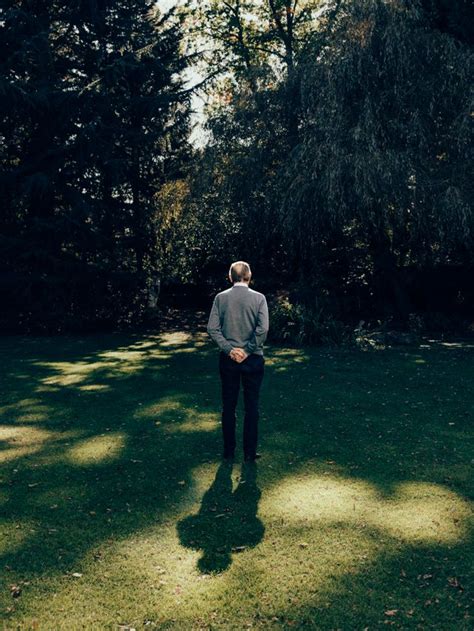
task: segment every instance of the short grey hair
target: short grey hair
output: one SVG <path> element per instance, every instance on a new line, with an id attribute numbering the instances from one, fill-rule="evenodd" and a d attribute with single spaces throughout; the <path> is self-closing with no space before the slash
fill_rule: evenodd
<path id="1" fill-rule="evenodd" d="M 231 264 L 229 271 L 229 275 L 233 283 L 234 282 L 249 282 L 252 274 L 251 271 L 250 266 L 247 262 L 241 261 L 236 261 Z"/>

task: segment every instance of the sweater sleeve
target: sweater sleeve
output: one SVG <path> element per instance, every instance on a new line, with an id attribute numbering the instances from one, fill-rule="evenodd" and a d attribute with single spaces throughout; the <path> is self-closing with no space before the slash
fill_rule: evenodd
<path id="1" fill-rule="evenodd" d="M 244 350 L 249 354 L 252 354 L 258 348 L 263 346 L 267 336 L 269 328 L 269 318 L 267 302 L 265 296 L 263 296 L 258 309 L 256 325 L 254 332 L 250 340 L 247 344 Z"/>
<path id="2" fill-rule="evenodd" d="M 223 335 L 221 327 L 218 299 L 216 295 L 211 310 L 207 326 L 207 331 L 212 340 L 213 340 L 224 353 L 229 354 L 233 347 L 232 346 Z"/>

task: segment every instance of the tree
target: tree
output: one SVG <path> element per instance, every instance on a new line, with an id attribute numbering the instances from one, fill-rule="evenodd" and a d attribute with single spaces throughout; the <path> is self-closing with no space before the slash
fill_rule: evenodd
<path id="1" fill-rule="evenodd" d="M 206 127 L 211 139 L 204 149 L 192 185 L 191 205 L 204 222 L 218 227 L 219 240 L 210 239 L 215 246 L 204 253 L 210 265 L 225 252 L 250 257 L 257 269 L 280 257 L 282 253 L 275 222 L 274 193 L 281 168 L 298 142 L 300 112 L 298 63 L 312 32 L 318 27 L 323 34 L 336 8 L 320 1 L 268 0 L 258 3 L 247 0 L 231 0 L 224 2 L 206 0 L 197 6 L 191 2 L 188 8 L 188 19 L 191 23 L 188 33 L 209 96 Z"/>
<path id="2" fill-rule="evenodd" d="M 473 217 L 470 202 L 473 198 L 472 161 L 472 114 L 470 106 L 473 62 L 472 49 L 458 39 L 435 28 L 420 7 L 410 3 L 368 0 L 358 3 L 345 3 L 333 25 L 331 38 L 322 50 L 318 41 L 301 66 L 302 110 L 301 142 L 288 163 L 283 183 L 280 222 L 300 260 L 313 261 L 324 238 L 350 236 L 369 252 L 373 275 L 370 280 L 379 300 L 405 316 L 411 307 L 399 281 L 398 269 L 408 265 L 427 266 L 449 261 L 466 263 L 473 244 Z"/>
<path id="3" fill-rule="evenodd" d="M 0 129 L 3 140 L 1 189 L 6 208 L 1 227 L 4 288 L 9 281 L 11 300 L 10 321 L 18 311 L 23 325 L 74 326 L 139 317 L 146 302 L 146 287 L 160 267 L 156 194 L 167 181 L 182 177 L 182 170 L 189 156 L 189 94 L 182 77 L 187 61 L 181 49 L 180 19 L 172 11 L 161 15 L 150 0 L 131 2 L 91 2 L 78 6 L 65 3 L 7 3 L 2 16 L 2 123 Z"/>

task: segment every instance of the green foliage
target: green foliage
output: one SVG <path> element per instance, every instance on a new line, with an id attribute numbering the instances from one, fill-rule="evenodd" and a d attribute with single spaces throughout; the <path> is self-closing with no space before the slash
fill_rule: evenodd
<path id="1" fill-rule="evenodd" d="M 397 269 L 409 265 L 469 264 L 472 260 L 474 225 L 471 202 L 474 193 L 469 166 L 472 155 L 472 118 L 470 114 L 470 88 L 473 71 L 473 54 L 468 46 L 429 26 L 425 16 L 412 5 L 369 0 L 361 3 L 344 3 L 323 48 L 318 36 L 301 66 L 302 106 L 301 141 L 287 164 L 279 218 L 297 259 L 313 260 L 323 237 L 351 228 L 354 238 L 363 244 L 373 264 L 372 286 L 376 300 L 406 316 L 412 309 L 397 279 Z"/>
<path id="2" fill-rule="evenodd" d="M 289 343 L 297 346 L 322 344 L 331 345 L 345 345 L 353 342 L 353 335 L 349 326 L 337 320 L 325 313 L 323 308 L 308 307 L 303 304 L 291 302 L 286 296 L 275 298 L 270 304 L 270 320 L 271 324 L 270 339 L 282 343 Z"/>
<path id="3" fill-rule="evenodd" d="M 226 77 L 215 92 L 208 120 L 210 139 L 192 183 L 195 211 L 204 220 L 225 217 L 224 228 L 204 254 L 207 261 L 218 261 L 224 252 L 250 258 L 261 275 L 279 270 L 282 283 L 301 277 L 314 287 L 319 286 L 321 277 L 331 279 L 330 292 L 336 286 L 340 306 L 349 318 L 354 305 L 369 312 L 375 310 L 384 319 L 394 314 L 406 323 L 414 308 L 399 270 L 452 265 L 467 268 L 473 263 L 474 221 L 471 202 L 474 197 L 471 174 L 473 129 L 470 103 L 473 68 L 472 46 L 456 24 L 465 9 L 449 11 L 449 18 L 441 19 L 442 9 L 409 2 L 389 3 L 376 0 L 332 2 L 294 31 L 291 62 L 276 63 L 276 51 L 284 51 L 287 35 L 277 28 L 266 33 L 277 48 L 256 54 L 257 34 L 245 23 L 253 14 L 250 8 L 242 19 L 243 39 L 237 46 L 228 17 L 241 6 L 238 2 L 213 7 L 220 17 L 202 36 L 217 42 L 223 60 L 227 51 Z M 270 3 L 264 2 L 258 10 L 268 14 Z M 257 31 L 268 28 L 262 16 Z M 342 253 L 335 262 L 334 251 Z"/>
<path id="4" fill-rule="evenodd" d="M 179 282 L 217 281 L 230 259 L 249 258 L 257 278 L 274 287 L 303 282 L 319 296 L 329 297 L 324 312 L 337 320 L 353 320 L 373 312 L 384 320 L 395 314 L 407 324 L 415 310 L 406 271 L 463 267 L 465 277 L 474 263 L 472 151 L 472 78 L 473 70 L 471 10 L 466 0 L 381 1 L 247 0 L 189 2 L 162 15 L 151 0 L 80 4 L 6 2 L 0 25 L 0 190 L 3 212 L 0 222 L 0 285 L 7 307 L 1 319 L 3 326 L 50 330 L 136 324 L 145 313 L 149 291 L 161 279 Z M 191 90 L 182 77 L 191 60 L 203 77 L 196 90 L 207 97 L 204 145 L 192 150 L 188 144 Z"/>
<path id="5" fill-rule="evenodd" d="M 262 3 L 236 0 L 224 3 L 207 1 L 198 4 L 190 3 L 189 14 L 192 20 L 188 38 L 195 47 L 202 43 L 202 53 L 199 66 L 206 75 L 211 71 L 207 92 L 211 89 L 208 101 L 206 128 L 209 140 L 197 157 L 198 161 L 192 175 L 190 211 L 201 226 L 206 225 L 208 234 L 201 233 L 206 247 L 201 253 L 199 267 L 214 267 L 223 255 L 226 261 L 234 256 L 252 259 L 256 271 L 272 265 L 282 253 L 281 238 L 275 222 L 275 195 L 280 169 L 298 140 L 298 76 L 294 69 L 298 56 L 306 44 L 313 27 L 320 2 L 266 1 Z M 222 71 L 214 76 L 212 71 L 217 68 Z"/>
<path id="6" fill-rule="evenodd" d="M 472 179 L 466 166 L 472 146 L 472 129 L 469 105 L 473 58 L 469 48 L 427 26 L 419 12 L 404 5 L 368 0 L 358 3 L 346 3 L 334 24 L 331 36 L 322 50 L 318 37 L 301 68 L 303 120 L 300 145 L 288 165 L 282 220 L 301 252 L 311 254 L 322 232 L 351 221 L 358 222 L 370 249 L 388 245 L 392 254 L 401 259 L 441 258 L 454 244 L 473 239 L 473 219 L 469 202 L 473 194 Z"/>
<path id="7" fill-rule="evenodd" d="M 0 284 L 7 308 L 3 316 L 3 326 L 52 330 L 129 324 L 140 320 L 146 306 L 147 290 L 162 267 L 156 194 L 165 183 L 182 177 L 188 154 L 189 95 L 181 77 L 187 63 L 182 53 L 179 20 L 171 14 L 161 15 L 150 0 L 131 2 L 91 2 L 79 5 L 63 3 L 4 3 L 2 10 L 0 56 L 1 62 L 0 185 L 4 211 L 0 222 Z"/>

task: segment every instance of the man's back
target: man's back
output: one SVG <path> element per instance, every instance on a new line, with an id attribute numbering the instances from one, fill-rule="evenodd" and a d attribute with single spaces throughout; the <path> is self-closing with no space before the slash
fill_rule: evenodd
<path id="1" fill-rule="evenodd" d="M 220 293 L 215 297 L 208 324 L 208 332 L 212 339 L 218 344 L 222 351 L 228 354 L 232 348 L 242 348 L 249 354 L 256 354 L 263 355 L 263 346 L 268 329 L 268 309 L 266 299 L 264 295 L 251 289 L 246 284 L 235 284 L 232 288 Z"/>
<path id="2" fill-rule="evenodd" d="M 233 287 L 218 294 L 214 300 L 208 322 L 207 330 L 210 336 L 220 349 L 219 365 L 222 387 L 222 425 L 224 445 L 223 457 L 233 459 L 236 445 L 235 429 L 236 425 L 236 409 L 241 382 L 243 387 L 245 412 L 243 433 L 244 461 L 255 461 L 259 456 L 257 450 L 259 411 L 258 407 L 260 387 L 264 376 L 264 367 L 263 346 L 268 332 L 269 322 L 267 302 L 264 295 L 249 288 L 248 285 L 251 279 L 251 272 L 249 264 L 243 261 L 236 261 L 231 266 L 229 272 L 229 281 L 233 283 Z"/>

